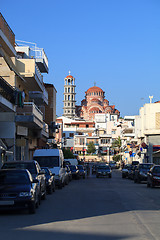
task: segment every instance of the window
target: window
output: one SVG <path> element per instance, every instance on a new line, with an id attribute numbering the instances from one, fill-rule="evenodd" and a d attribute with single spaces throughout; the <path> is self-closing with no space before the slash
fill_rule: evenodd
<path id="1" fill-rule="evenodd" d="M 74 133 L 69 133 L 70 138 L 71 137 L 74 137 Z"/>
<path id="2" fill-rule="evenodd" d="M 63 133 L 63 137 L 65 137 L 65 133 Z"/>
<path id="3" fill-rule="evenodd" d="M 68 103 L 68 106 L 70 106 L 70 103 Z"/>
<path id="4" fill-rule="evenodd" d="M 65 88 L 65 92 L 67 93 L 67 88 Z"/>
<path id="5" fill-rule="evenodd" d="M 68 88 L 68 93 L 70 93 L 70 88 Z"/>
<path id="6" fill-rule="evenodd" d="M 68 100 L 70 100 L 70 95 L 68 95 Z"/>
<path id="7" fill-rule="evenodd" d="M 86 124 L 86 128 L 89 128 L 89 126 L 90 125 Z"/>

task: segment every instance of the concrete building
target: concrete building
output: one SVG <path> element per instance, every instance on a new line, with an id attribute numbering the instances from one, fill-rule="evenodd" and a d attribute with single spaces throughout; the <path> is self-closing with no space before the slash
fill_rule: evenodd
<path id="1" fill-rule="evenodd" d="M 43 49 L 38 48 L 35 44 L 31 47 L 29 43 L 22 41 L 17 41 L 15 44 L 15 36 L 2 15 L 0 13 L 0 72 L 1 80 L 0 78 L 1 86 L 5 81 L 12 90 L 8 90 L 13 96 L 13 92 L 16 97 L 15 102 L 9 101 L 13 104 L 10 108 L 11 114 L 5 111 L 0 115 L 1 127 L 6 130 L 3 135 L 3 142 L 5 139 L 5 144 L 13 153 L 14 159 L 21 160 L 27 160 L 32 158 L 34 150 L 38 147 L 45 147 L 49 136 L 49 131 L 47 121 L 46 122 L 47 116 L 45 116 L 45 109 L 48 104 L 48 93 L 44 85 L 43 77 L 43 73 L 48 73 L 48 59 Z M 55 113 L 50 115 L 52 115 L 54 121 L 55 117 Z M 55 95 L 53 98 L 53 103 L 55 100 Z"/>

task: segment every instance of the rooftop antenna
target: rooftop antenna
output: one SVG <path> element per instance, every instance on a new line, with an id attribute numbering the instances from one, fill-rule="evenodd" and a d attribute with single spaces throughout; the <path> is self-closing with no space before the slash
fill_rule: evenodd
<path id="1" fill-rule="evenodd" d="M 94 80 L 94 86 L 96 86 L 96 82 Z"/>
<path id="2" fill-rule="evenodd" d="M 151 104 L 152 102 L 153 96 L 149 96 L 150 102 Z"/>
<path id="3" fill-rule="evenodd" d="M 71 71 L 69 71 L 69 75 L 71 75 Z"/>

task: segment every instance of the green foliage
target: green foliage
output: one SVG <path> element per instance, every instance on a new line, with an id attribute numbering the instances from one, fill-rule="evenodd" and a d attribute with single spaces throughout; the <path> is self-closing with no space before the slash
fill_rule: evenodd
<path id="1" fill-rule="evenodd" d="M 122 142 L 120 136 L 112 143 L 112 148 L 116 148 L 120 149 L 122 144 Z"/>
<path id="2" fill-rule="evenodd" d="M 121 159 L 121 155 L 114 155 L 113 158 L 114 161 L 119 162 Z"/>
<path id="3" fill-rule="evenodd" d="M 63 148 L 63 152 L 65 160 L 66 159 L 70 159 L 75 158 L 75 157 L 70 149 L 67 149 Z"/>
<path id="4" fill-rule="evenodd" d="M 88 153 L 95 153 L 96 149 L 94 143 L 93 142 L 89 142 L 87 150 Z"/>

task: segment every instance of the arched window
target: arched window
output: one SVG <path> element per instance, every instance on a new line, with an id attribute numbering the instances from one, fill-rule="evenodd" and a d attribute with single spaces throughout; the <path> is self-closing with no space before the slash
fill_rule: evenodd
<path id="1" fill-rule="evenodd" d="M 70 95 L 68 95 L 68 100 L 70 100 Z"/>

